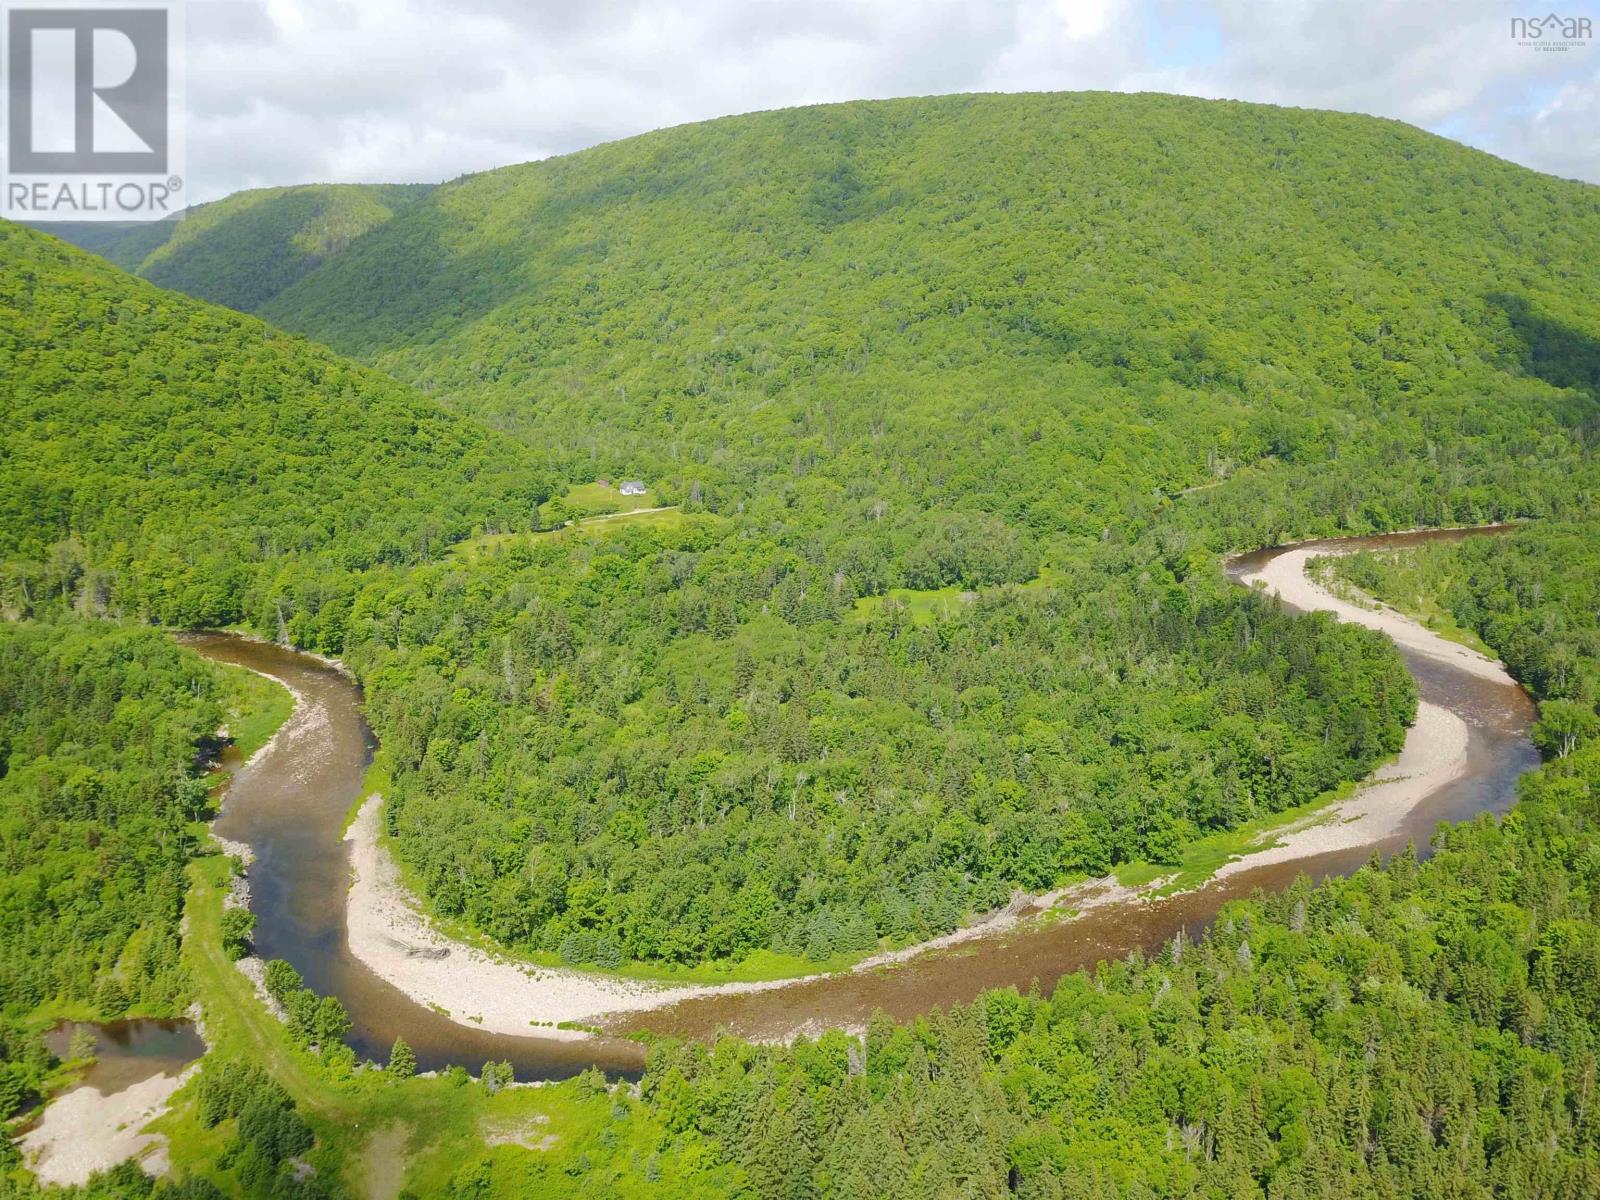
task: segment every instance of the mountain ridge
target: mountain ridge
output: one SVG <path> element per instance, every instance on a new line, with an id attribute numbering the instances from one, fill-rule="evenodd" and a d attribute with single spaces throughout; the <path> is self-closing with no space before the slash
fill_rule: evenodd
<path id="1" fill-rule="evenodd" d="M 434 185 L 301 184 L 244 190 L 187 210 L 166 221 L 138 223 L 53 223 L 33 227 L 106 258 L 120 268 L 163 286 L 242 311 L 254 311 L 284 288 L 343 249 L 353 240 L 427 194 Z"/>
<path id="2" fill-rule="evenodd" d="M 860 102 L 739 116 L 667 130 L 454 181 L 273 298 L 262 315 L 372 363 L 507 432 L 537 430 L 559 465 L 701 478 L 746 499 L 786 472 L 762 448 L 794 436 L 825 465 L 843 443 L 870 439 L 886 397 L 906 397 L 952 436 L 979 418 L 977 395 L 1015 393 L 1031 408 L 1054 396 L 1101 392 L 1113 406 L 1134 407 L 1163 392 L 1212 417 L 1217 454 L 1243 462 L 1286 450 L 1325 454 L 1329 440 L 1496 388 L 1523 391 L 1519 321 L 1494 298 L 1512 292 L 1530 313 L 1593 336 L 1594 281 L 1555 269 L 1533 235 L 1564 224 L 1573 243 L 1600 244 L 1600 189 L 1540 175 L 1388 119 L 1147 94 L 1042 93 Z M 1201 481 L 1207 447 L 1197 446 L 1173 489 Z"/>

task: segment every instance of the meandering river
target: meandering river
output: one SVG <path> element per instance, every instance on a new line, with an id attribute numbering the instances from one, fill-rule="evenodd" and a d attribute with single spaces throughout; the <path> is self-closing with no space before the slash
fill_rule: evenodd
<path id="1" fill-rule="evenodd" d="M 318 994 L 338 995 L 355 1021 L 348 1040 L 359 1056 L 385 1063 L 395 1037 L 405 1036 L 423 1071 L 458 1063 L 475 1071 L 486 1061 L 511 1061 L 519 1079 L 560 1079 L 594 1065 L 616 1075 L 640 1072 L 644 1053 L 640 1045 L 622 1040 L 565 1041 L 493 1035 L 416 1003 L 374 974 L 351 954 L 346 938 L 346 892 L 350 876 L 349 847 L 341 838 L 346 815 L 362 793 L 362 780 L 377 743 L 361 712 L 362 692 L 344 673 L 312 656 L 224 633 L 184 634 L 185 644 L 211 659 L 248 668 L 278 680 L 296 694 L 295 712 L 269 744 L 244 766 L 235 766 L 213 828 L 220 837 L 249 844 L 257 860 L 249 867 L 250 905 L 258 918 L 252 941 L 262 959 L 286 959 Z"/>
<path id="2" fill-rule="evenodd" d="M 1423 852 L 1437 823 L 1506 811 L 1514 801 L 1516 778 L 1539 761 L 1527 737 L 1534 707 L 1520 687 L 1473 672 L 1416 646 L 1400 646 L 1423 700 L 1453 714 L 1466 724 L 1465 769 L 1429 792 L 1380 841 L 1240 870 L 1180 895 L 1106 903 L 1070 921 L 1032 922 L 889 966 L 808 980 L 762 992 L 698 996 L 668 1007 L 621 1016 L 605 1023 L 609 1034 L 645 1030 L 703 1038 L 720 1028 L 754 1039 L 776 1039 L 833 1026 L 860 1027 L 875 1009 L 901 1019 L 937 1006 L 970 1000 L 984 989 L 1012 985 L 1027 989 L 1035 979 L 1047 991 L 1062 974 L 1165 942 L 1181 930 L 1197 936 L 1226 902 L 1260 889 L 1283 889 L 1301 872 L 1317 878 L 1351 873 L 1378 850 L 1391 854 L 1413 839 Z M 520 1078 L 561 1078 L 593 1064 L 613 1074 L 634 1074 L 643 1065 L 641 1048 L 616 1036 L 576 1042 L 490 1034 L 420 1005 L 376 976 L 351 955 L 344 931 L 350 848 L 340 835 L 375 744 L 361 711 L 361 692 L 344 674 L 310 656 L 224 634 L 194 634 L 184 640 L 207 657 L 247 667 L 280 680 L 298 695 L 296 711 L 274 742 L 246 766 L 236 768 L 215 827 L 220 836 L 250 844 L 258 859 L 249 874 L 259 954 L 288 960 L 318 992 L 339 995 L 356 1021 L 350 1040 L 357 1053 L 382 1061 L 397 1034 L 411 1043 L 424 1070 L 458 1062 L 474 1069 L 487 1059 L 510 1059 Z M 1397 547 L 1494 531 L 1433 531 L 1311 544 L 1328 550 Z M 1229 563 L 1230 576 L 1242 580 L 1289 550 L 1276 548 L 1238 557 Z"/>

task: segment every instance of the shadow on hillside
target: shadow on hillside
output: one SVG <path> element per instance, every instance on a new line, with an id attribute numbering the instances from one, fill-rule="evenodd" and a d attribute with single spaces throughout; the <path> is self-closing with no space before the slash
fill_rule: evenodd
<path id="1" fill-rule="evenodd" d="M 1600 402 L 1600 339 L 1539 314 L 1525 297 L 1506 293 L 1489 293 L 1484 299 L 1505 313 L 1520 342 L 1521 367 L 1529 374 L 1554 386 L 1583 392 L 1591 401 Z"/>

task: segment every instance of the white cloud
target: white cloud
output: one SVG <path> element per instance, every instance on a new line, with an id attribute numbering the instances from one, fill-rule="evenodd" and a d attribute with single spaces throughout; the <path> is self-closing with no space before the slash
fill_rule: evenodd
<path id="1" fill-rule="evenodd" d="M 190 0 L 189 174 L 200 198 L 248 187 L 300 181 L 431 180 L 562 152 L 654 128 L 736 112 L 847 99 L 979 90 L 1161 90 L 1376 113 L 1432 127 L 1540 169 L 1600 181 L 1598 44 L 1566 54 L 1539 53 L 1513 44 L 1507 6 L 1494 0 L 1347 0 L 1338 4 L 1300 0 L 991 0 L 811 0 L 602 0 L 584 5 L 538 0 Z"/>
<path id="2" fill-rule="evenodd" d="M 1587 78 L 1564 85 L 1550 101 L 1526 118 L 1514 118 L 1506 122 L 1489 148 L 1549 172 L 1571 178 L 1597 179 L 1596 163 L 1600 163 L 1600 69 L 1590 73 Z"/>

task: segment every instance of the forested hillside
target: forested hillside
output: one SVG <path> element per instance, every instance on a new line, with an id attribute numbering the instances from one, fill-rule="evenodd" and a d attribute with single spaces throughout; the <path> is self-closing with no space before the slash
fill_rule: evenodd
<path id="1" fill-rule="evenodd" d="M 859 103 L 742 116 L 673 129 L 447 184 L 272 301 L 263 315 L 391 370 L 454 406 L 526 435 L 575 479 L 638 474 L 725 513 L 742 505 L 775 519 L 796 505 L 827 508 L 841 537 L 857 532 L 869 508 L 887 522 L 942 508 L 994 513 L 1022 534 L 1091 536 L 1147 518 L 1152 494 L 1170 494 L 1257 461 L 1334 472 L 1344 485 L 1323 520 L 1357 526 L 1424 507 L 1427 521 L 1470 519 L 1483 484 L 1585 414 L 1539 382 L 1592 386 L 1600 375 L 1600 280 L 1579 266 L 1600 237 L 1600 190 L 1536 174 L 1393 121 L 1156 95 L 1067 94 L 951 97 Z"/>
<path id="2" fill-rule="evenodd" d="M 131 225 L 113 223 L 51 224 L 44 231 L 94 252 L 123 268 L 163 286 L 245 312 L 253 311 L 322 262 L 341 252 L 355 239 L 431 191 L 430 185 L 304 185 L 246 191 L 185 210 L 180 219 Z"/>
<path id="3" fill-rule="evenodd" d="M 524 520 L 548 492 L 513 445 L 442 411 L 401 384 L 249 318 L 153 287 L 47 236 L 11 224 L 0 228 L 0 369 L 7 379 L 5 453 L 0 458 L 0 597 L 8 616 L 24 615 L 61 597 L 86 612 L 148 616 L 174 625 L 224 625 L 247 617 L 276 633 L 279 615 L 269 590 L 274 572 L 290 557 L 322 554 L 343 571 L 428 558 L 450 541 L 498 520 Z"/>
<path id="4" fill-rule="evenodd" d="M 55 625 L 0 623 L 0 1087 L 0 1119 L 10 1116 L 43 1077 L 41 1058 L 10 1024 L 39 1010 L 86 1012 L 115 1018 L 129 1009 L 175 1015 L 187 1002 L 187 987 L 179 964 L 178 923 L 185 883 L 181 869 L 197 843 L 191 826 L 206 805 L 205 784 L 189 773 L 201 743 L 222 725 L 225 709 L 217 672 L 155 631 L 71 621 Z"/>
<path id="5" fill-rule="evenodd" d="M 1600 908 L 1594 450 L 1600 427 L 1600 192 L 1540 176 L 1389 121 L 1164 97 L 1076 95 L 877 102 L 729 118 L 466 179 L 423 195 L 276 294 L 262 311 L 370 367 L 241 315 L 158 289 L 38 233 L 0 226 L 0 367 L 10 384 L 0 478 L 0 698 L 0 835 L 8 874 L 5 1003 L 170 1004 L 179 831 L 199 800 L 182 767 L 217 714 L 206 680 L 156 633 L 18 620 L 78 610 L 181 625 L 235 623 L 341 656 L 360 678 L 383 750 L 392 844 L 433 910 L 545 962 L 790 971 L 950 929 L 976 910 L 1134 859 L 1174 862 L 1186 842 L 1318 797 L 1393 752 L 1416 697 L 1394 648 L 1376 634 L 1285 612 L 1222 579 L 1221 554 L 1289 536 L 1529 517 L 1527 532 L 1399 562 L 1358 558 L 1340 568 L 1385 594 L 1442 607 L 1504 657 L 1543 703 L 1537 738 L 1549 757 L 1511 816 L 1448 831 L 1438 853 L 1231 907 L 1211 936 L 1065 979 L 1052 997 L 989 993 L 971 1007 L 789 1047 L 659 1045 L 637 1098 L 583 1081 L 497 1105 L 582 1109 L 553 1144 L 483 1146 L 495 1080 L 351 1071 L 346 1049 L 268 1022 L 231 963 L 216 968 L 232 1025 L 179 1122 L 191 1166 L 245 1194 L 337 1193 L 366 1172 L 371 1131 L 411 1120 L 434 1195 L 1075 1196 L 1586 1198 L 1600 1190 Z M 541 531 L 536 507 L 562 485 L 641 477 L 673 511 Z M 267 222 L 188 259 L 194 291 L 271 279 L 287 229 Z M 0 1027 L 12 1093 L 37 1081 L 38 1053 Z M 197 871 L 193 889 L 219 924 L 222 873 Z M 318 1175 L 293 1161 L 315 1136 Z"/>
<path id="6" fill-rule="evenodd" d="M 1140 858 L 1170 863 L 1189 840 L 1310 800 L 1393 752 L 1413 698 L 1392 650 L 1368 634 L 1287 620 L 1221 581 L 1219 553 L 1281 536 L 1576 512 L 1571 472 L 1596 437 L 1594 281 L 1534 235 L 1558 224 L 1575 245 L 1600 245 L 1596 190 L 1548 179 L 1387 121 L 1162 97 L 1072 95 L 905 100 L 763 114 L 677 129 L 435 188 L 283 292 L 266 310 L 517 434 L 521 448 L 438 413 L 404 388 L 234 316 L 145 289 L 19 230 L 12 276 L 24 437 L 0 469 L 14 610 L 58 596 L 188 624 L 234 620 L 346 658 L 361 674 L 394 769 L 390 829 L 435 906 L 521 948 L 582 963 L 735 961 L 765 951 L 816 961 L 941 931 L 1009 896 Z M 668 522 L 532 533 L 549 484 L 642 475 L 677 512 Z M 122 396 L 135 425 L 85 418 L 107 392 Z M 475 529 L 510 531 L 411 572 Z M 155 349 L 149 331 L 182 318 L 193 330 Z M 87 302 L 117 320 L 70 324 Z"/>

